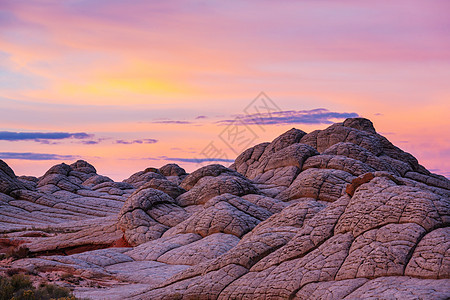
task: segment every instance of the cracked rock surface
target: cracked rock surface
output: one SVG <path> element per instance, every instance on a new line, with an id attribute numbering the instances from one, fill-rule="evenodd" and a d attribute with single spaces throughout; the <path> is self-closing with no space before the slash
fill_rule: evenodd
<path id="1" fill-rule="evenodd" d="M 376 131 L 371 121 L 361 118 L 353 118 L 310 133 L 293 128 L 270 142 L 262 143 L 243 151 L 231 166 L 210 165 L 189 173 L 174 163 L 157 168 L 149 167 L 120 182 L 98 174 L 93 166 L 84 161 L 54 166 L 41 177 L 17 176 L 7 164 L 0 160 L 0 252 L 7 253 L 27 249 L 22 257 L 1 260 L 0 272 L 28 272 L 44 278 L 59 277 L 61 283 L 71 287 L 78 297 L 96 299 L 450 299 L 450 181 L 445 177 L 429 172 L 410 154 L 395 146 Z M 77 278 L 75 283 L 66 278 Z"/>

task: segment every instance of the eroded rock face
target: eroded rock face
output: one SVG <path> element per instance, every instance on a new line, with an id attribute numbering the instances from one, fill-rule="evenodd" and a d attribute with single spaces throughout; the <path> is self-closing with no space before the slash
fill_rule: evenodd
<path id="1" fill-rule="evenodd" d="M 450 250 L 450 227 L 443 228 L 439 228 L 432 231 L 425 235 L 414 250 L 405 271 L 405 275 L 420 278 L 445 279 L 450 277 L 450 258 L 449 254 Z"/>
<path id="2" fill-rule="evenodd" d="M 162 175 L 163 175 L 170 181 L 177 185 L 179 185 L 186 177 L 188 175 L 185 170 L 176 164 L 167 164 L 160 168 L 159 169 Z"/>
<path id="3" fill-rule="evenodd" d="M 17 260 L 6 266 L 11 270 L 25 270 L 39 274 L 68 273 L 78 277 L 83 284 L 74 287 L 77 296 L 98 299 L 418 299 L 448 299 L 450 295 L 450 180 L 429 172 L 411 155 L 402 151 L 376 132 L 371 121 L 361 118 L 354 118 L 308 134 L 298 129 L 291 129 L 269 143 L 262 143 L 244 151 L 229 168 L 219 165 L 206 166 L 188 174 L 179 166 L 171 164 L 138 172 L 122 183 L 97 174 L 94 167 L 84 161 L 54 166 L 42 178 L 18 177 L 4 162 L 0 161 L 0 228 L 8 230 L 34 226 L 33 231 L 20 230 L 7 233 L 0 245 L 25 245 L 35 257 Z M 74 232 L 63 232 L 70 227 Z M 95 283 L 103 288 L 91 287 Z"/>
<path id="4" fill-rule="evenodd" d="M 119 227 L 124 231 L 124 235 L 127 241 L 132 245 L 138 245 L 148 241 L 156 239 L 162 236 L 165 231 L 181 222 L 190 215 L 182 208 L 177 205 L 174 199 L 167 194 L 154 188 L 149 187 L 140 189 L 131 195 L 124 204 L 119 214 L 118 221 Z"/>
<path id="5" fill-rule="evenodd" d="M 205 177 L 217 177 L 221 175 L 228 175 L 234 177 L 246 178 L 241 174 L 231 169 L 225 167 L 221 165 L 215 164 L 216 165 L 211 165 L 203 167 L 195 171 L 187 176 L 180 185 L 183 189 L 189 190 L 195 186 L 198 181 Z"/>
<path id="6" fill-rule="evenodd" d="M 230 176 L 227 174 L 222 174 L 216 177 L 208 176 L 200 178 L 194 186 L 187 192 L 179 196 L 176 200 L 179 205 L 184 206 L 204 204 L 210 199 L 212 198 L 226 193 L 241 196 L 249 194 L 259 194 L 260 192 L 253 184 L 250 180 L 236 176 Z"/>
<path id="7" fill-rule="evenodd" d="M 158 169 L 150 167 L 150 168 L 145 169 L 144 171 L 140 171 L 134 174 L 124 181 L 126 183 L 131 185 L 135 188 L 138 188 L 152 179 L 156 178 L 157 179 L 165 179 L 165 178 Z"/>
<path id="8" fill-rule="evenodd" d="M 25 187 L 17 178 L 13 171 L 4 161 L 0 160 L 0 192 L 6 195 L 9 195 L 12 191 L 20 189 L 24 189 Z"/>

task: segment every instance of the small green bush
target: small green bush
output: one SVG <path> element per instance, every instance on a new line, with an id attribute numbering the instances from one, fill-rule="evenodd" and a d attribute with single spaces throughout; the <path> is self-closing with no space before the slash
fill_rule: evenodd
<path id="1" fill-rule="evenodd" d="M 48 300 L 52 299 L 67 300 L 76 300 L 76 297 L 73 296 L 69 289 L 61 287 L 51 284 L 42 284 L 36 289 L 32 284 L 28 277 L 21 274 L 16 274 L 11 277 L 0 277 L 0 300 Z"/>

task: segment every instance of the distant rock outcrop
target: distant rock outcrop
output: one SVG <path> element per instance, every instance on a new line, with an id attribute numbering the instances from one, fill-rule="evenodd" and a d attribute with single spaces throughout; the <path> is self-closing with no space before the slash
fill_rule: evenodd
<path id="1" fill-rule="evenodd" d="M 93 299 L 391 299 L 450 299 L 450 181 L 442 176 L 430 173 L 410 154 L 403 151 L 377 133 L 371 121 L 361 118 L 353 118 L 307 134 L 299 129 L 291 129 L 271 142 L 259 144 L 244 151 L 229 168 L 219 165 L 208 165 L 188 174 L 175 163 L 158 168 L 148 168 L 119 183 L 98 174 L 93 166 L 84 161 L 54 166 L 41 178 L 18 176 L 0 160 L 0 230 L 4 233 L 0 243 L 0 251 L 7 252 L 19 247 L 26 247 L 30 257 L 0 264 L 0 271 L 27 271 L 44 276 L 68 273 L 79 280 L 73 285 L 76 295 Z"/>

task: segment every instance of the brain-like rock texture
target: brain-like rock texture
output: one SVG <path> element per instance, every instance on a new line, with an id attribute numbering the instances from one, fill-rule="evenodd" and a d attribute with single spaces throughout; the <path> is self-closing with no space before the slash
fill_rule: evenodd
<path id="1" fill-rule="evenodd" d="M 399 149 L 377 132 L 371 121 L 363 118 L 353 118 L 310 133 L 291 129 L 273 140 L 253 146 L 239 155 L 231 166 L 210 165 L 189 173 L 174 163 L 158 168 L 148 167 L 120 183 L 98 174 L 95 168 L 85 161 L 56 165 L 40 178 L 17 176 L 5 162 L 0 162 L 0 251 L 10 253 L 26 247 L 29 258 L 1 261 L 0 273 L 28 272 L 40 278 L 59 278 L 60 283 L 73 289 L 77 296 L 97 299 L 450 299 L 450 181 L 445 177 L 429 172 L 410 154 Z"/>
<path id="2" fill-rule="evenodd" d="M 119 227 L 124 231 L 125 237 L 131 245 L 136 245 L 159 238 L 165 231 L 183 221 L 188 217 L 188 213 L 182 208 L 177 205 L 174 199 L 167 194 L 154 188 L 149 187 L 140 189 L 131 195 L 124 204 L 119 214 Z"/>

